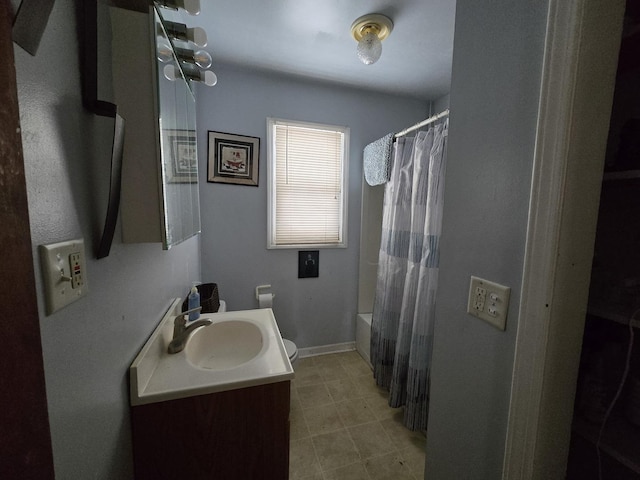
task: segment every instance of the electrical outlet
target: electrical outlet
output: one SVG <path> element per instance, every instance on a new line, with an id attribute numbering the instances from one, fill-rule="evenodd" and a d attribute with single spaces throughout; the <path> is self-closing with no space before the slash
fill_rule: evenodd
<path id="1" fill-rule="evenodd" d="M 46 313 L 49 315 L 84 296 L 88 290 L 85 268 L 84 243 L 83 238 L 49 245 L 40 245 L 39 247 L 45 291 Z"/>
<path id="2" fill-rule="evenodd" d="M 477 311 L 484 311 L 484 306 L 486 299 L 486 291 L 483 287 L 477 286 L 474 290 L 473 309 Z"/>
<path id="3" fill-rule="evenodd" d="M 467 309 L 468 313 L 487 322 L 501 330 L 505 330 L 510 294 L 510 288 L 502 285 L 473 276 L 471 276 Z"/>

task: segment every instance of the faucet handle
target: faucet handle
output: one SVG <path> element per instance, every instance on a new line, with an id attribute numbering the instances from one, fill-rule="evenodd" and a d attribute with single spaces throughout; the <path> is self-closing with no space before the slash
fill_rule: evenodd
<path id="1" fill-rule="evenodd" d="M 175 320 L 176 322 L 180 318 L 184 320 L 186 323 L 186 319 L 188 315 L 188 314 L 202 310 L 202 306 L 198 306 L 198 307 L 187 310 L 180 313 L 178 315 Z"/>

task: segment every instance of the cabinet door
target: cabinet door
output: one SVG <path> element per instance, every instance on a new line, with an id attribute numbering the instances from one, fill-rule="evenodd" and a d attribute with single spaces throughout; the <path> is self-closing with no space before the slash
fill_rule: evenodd
<path id="1" fill-rule="evenodd" d="M 135 474 L 137 480 L 181 479 L 185 480 L 206 479 L 245 480 L 286 480 L 288 476 L 289 446 L 289 391 L 290 381 L 286 381 L 206 395 L 133 407 L 132 414 Z"/>

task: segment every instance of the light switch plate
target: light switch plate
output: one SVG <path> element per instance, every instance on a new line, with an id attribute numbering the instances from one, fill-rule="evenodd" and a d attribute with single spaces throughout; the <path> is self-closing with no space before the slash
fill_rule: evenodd
<path id="1" fill-rule="evenodd" d="M 471 276 L 467 309 L 468 313 L 489 323 L 500 330 L 505 330 L 506 326 L 506 320 L 509 306 L 510 288 L 496 283 L 473 276 Z"/>
<path id="2" fill-rule="evenodd" d="M 45 289 L 46 315 L 49 315 L 84 296 L 88 290 L 85 258 L 84 239 L 77 239 L 48 245 L 40 245 L 39 247 L 43 278 Z"/>

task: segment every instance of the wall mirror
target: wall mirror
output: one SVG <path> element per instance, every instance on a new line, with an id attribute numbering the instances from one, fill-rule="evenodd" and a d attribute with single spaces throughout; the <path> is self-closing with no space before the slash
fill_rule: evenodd
<path id="1" fill-rule="evenodd" d="M 196 130 L 196 103 L 189 79 L 190 74 L 180 56 L 192 51 L 182 48 L 189 45 L 174 44 L 167 30 L 172 24 L 162 16 L 167 9 L 151 7 L 146 13 L 111 7 L 113 76 L 114 94 L 118 108 L 126 122 L 122 171 L 122 198 L 120 207 L 123 243 L 160 242 L 165 250 L 198 234 L 201 229 L 200 222 Z"/>
<path id="2" fill-rule="evenodd" d="M 157 35 L 156 58 L 158 121 L 160 143 L 161 173 L 161 185 L 163 201 L 163 247 L 168 248 L 187 239 L 201 231 L 200 221 L 196 129 L 196 106 L 195 99 L 190 83 L 186 78 L 175 53 L 175 49 L 163 25 L 162 9 L 154 9 L 154 19 Z"/>

